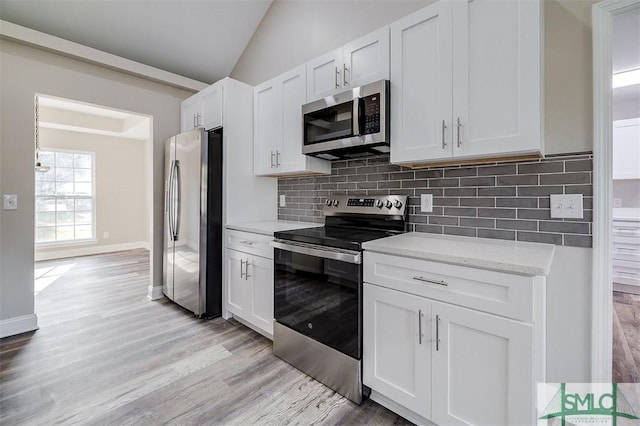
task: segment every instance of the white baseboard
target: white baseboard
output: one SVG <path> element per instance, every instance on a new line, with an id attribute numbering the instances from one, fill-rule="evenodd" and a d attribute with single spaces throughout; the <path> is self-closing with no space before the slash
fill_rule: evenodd
<path id="1" fill-rule="evenodd" d="M 37 318 L 36 313 L 32 314 L 16 317 L 3 320 L 0 321 L 0 338 L 7 337 L 23 333 L 36 330 L 38 329 Z"/>
<path id="2" fill-rule="evenodd" d="M 149 300 L 153 301 L 161 299 L 164 297 L 163 291 L 163 287 L 161 286 L 153 286 L 153 284 L 148 285 L 148 294 L 147 296 Z"/>
<path id="3" fill-rule="evenodd" d="M 98 254 L 143 248 L 144 249 L 150 249 L 150 244 L 148 242 L 141 241 L 128 243 L 107 245 L 95 245 L 73 248 L 64 248 L 56 249 L 52 248 L 44 249 L 35 248 L 35 261 L 39 261 L 63 258 Z"/>

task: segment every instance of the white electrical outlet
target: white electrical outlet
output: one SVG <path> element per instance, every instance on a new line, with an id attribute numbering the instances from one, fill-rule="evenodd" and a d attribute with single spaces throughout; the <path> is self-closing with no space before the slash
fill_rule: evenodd
<path id="1" fill-rule="evenodd" d="M 614 198 L 613 201 L 613 206 L 614 208 L 618 208 L 622 207 L 622 199 L 620 198 Z"/>
<path id="2" fill-rule="evenodd" d="M 4 195 L 3 196 L 3 209 L 6 210 L 17 210 L 17 195 L 11 194 L 6 194 Z"/>
<path id="3" fill-rule="evenodd" d="M 284 194 L 283 194 L 279 196 L 279 206 L 281 207 L 285 207 L 286 205 L 286 198 Z"/>
<path id="4" fill-rule="evenodd" d="M 433 210 L 433 195 L 431 194 L 421 194 L 421 212 L 432 212 Z"/>
<path id="5" fill-rule="evenodd" d="M 105 232 L 107 231 L 103 232 L 103 237 L 104 239 L 108 239 L 110 236 L 109 232 Z"/>
<path id="6" fill-rule="evenodd" d="M 550 196 L 550 214 L 552 218 L 583 218 L 583 198 L 582 194 L 555 194 Z"/>

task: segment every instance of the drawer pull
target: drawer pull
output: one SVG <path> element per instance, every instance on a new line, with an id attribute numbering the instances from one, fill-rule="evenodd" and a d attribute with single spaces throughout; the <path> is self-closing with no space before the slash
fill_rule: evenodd
<path id="1" fill-rule="evenodd" d="M 630 232 L 635 233 L 639 231 L 640 229 L 638 228 L 614 228 L 614 230 L 624 232 Z"/>
<path id="2" fill-rule="evenodd" d="M 622 271 L 618 271 L 616 272 L 620 275 L 632 276 L 636 276 L 639 274 L 630 272 Z"/>
<path id="3" fill-rule="evenodd" d="M 246 240 L 241 240 L 240 242 L 241 244 L 252 245 L 254 244 L 254 242 Z"/>
<path id="4" fill-rule="evenodd" d="M 448 283 L 444 281 L 440 280 L 434 280 L 422 277 L 423 276 L 414 276 L 413 279 L 415 280 L 429 283 L 444 286 L 448 286 Z"/>
<path id="5" fill-rule="evenodd" d="M 634 253 L 638 250 L 637 249 L 621 247 L 620 247 L 615 251 L 620 252 L 625 252 Z"/>

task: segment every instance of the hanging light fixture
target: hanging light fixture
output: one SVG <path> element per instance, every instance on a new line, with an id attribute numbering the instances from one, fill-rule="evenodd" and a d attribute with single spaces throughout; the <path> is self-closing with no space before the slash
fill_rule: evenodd
<path id="1" fill-rule="evenodd" d="M 39 158 L 40 149 L 39 138 L 39 99 L 36 95 L 35 102 L 35 171 L 38 172 L 45 173 L 51 170 L 49 166 L 42 165 Z"/>

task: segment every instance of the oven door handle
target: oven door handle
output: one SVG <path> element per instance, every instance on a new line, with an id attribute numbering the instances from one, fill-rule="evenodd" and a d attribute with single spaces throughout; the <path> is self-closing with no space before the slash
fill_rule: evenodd
<path id="1" fill-rule="evenodd" d="M 355 264 L 361 264 L 361 255 L 359 252 L 335 249 L 325 249 L 311 245 L 305 245 L 300 243 L 292 244 L 287 243 L 280 240 L 275 240 L 270 242 L 271 247 L 278 249 L 322 258 L 340 261 Z"/>

